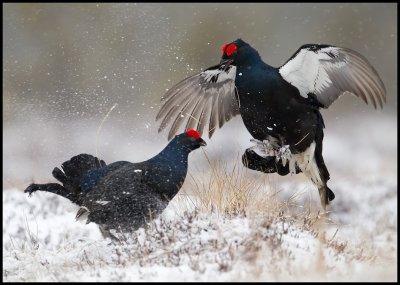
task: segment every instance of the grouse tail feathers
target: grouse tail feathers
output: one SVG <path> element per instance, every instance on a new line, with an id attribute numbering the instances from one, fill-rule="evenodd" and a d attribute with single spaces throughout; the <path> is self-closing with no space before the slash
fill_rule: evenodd
<path id="1" fill-rule="evenodd" d="M 80 154 L 73 157 L 69 160 L 62 163 L 61 168 L 55 167 L 52 174 L 56 179 L 62 183 L 62 185 L 57 183 L 39 184 L 32 184 L 27 187 L 24 192 L 31 194 L 36 191 L 44 191 L 53 193 L 59 195 L 68 199 L 74 203 L 80 205 L 80 197 L 82 193 L 81 182 L 82 178 L 88 171 L 106 166 L 106 163 L 98 158 L 88 154 Z"/>

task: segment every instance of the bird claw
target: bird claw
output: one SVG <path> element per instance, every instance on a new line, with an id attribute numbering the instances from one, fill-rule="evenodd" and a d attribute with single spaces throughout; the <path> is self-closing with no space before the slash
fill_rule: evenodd
<path id="1" fill-rule="evenodd" d="M 290 147 L 289 145 L 285 145 L 278 149 L 276 156 L 276 161 L 278 162 L 281 158 L 282 162 L 282 165 L 285 166 L 286 166 L 287 161 L 290 161 L 292 157 L 291 150 L 290 152 Z"/>

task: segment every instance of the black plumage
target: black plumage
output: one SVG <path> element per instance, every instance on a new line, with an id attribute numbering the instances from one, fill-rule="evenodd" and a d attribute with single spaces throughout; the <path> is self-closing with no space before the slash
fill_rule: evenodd
<path id="1" fill-rule="evenodd" d="M 146 161 L 135 163 L 124 161 L 118 161 L 108 165 L 103 161 L 89 154 L 80 154 L 61 164 L 62 170 L 56 167 L 53 171 L 53 176 L 62 183 L 36 184 L 32 184 L 24 191 L 30 194 L 36 191 L 47 191 L 64 197 L 81 207 L 78 212 L 76 218 L 87 218 L 87 223 L 92 222 L 98 224 L 104 236 L 111 236 L 110 229 L 125 232 L 135 230 L 144 225 L 148 221 L 157 217 L 167 206 L 169 202 L 178 192 L 184 182 L 188 167 L 188 156 L 190 152 L 206 144 L 196 130 L 190 130 L 182 134 L 178 135 L 156 156 Z"/>
<path id="2" fill-rule="evenodd" d="M 327 108 L 341 95 L 347 93 L 355 95 L 368 103 L 381 107 L 385 101 L 386 91 L 383 83 L 378 74 L 365 57 L 353 50 L 329 45 L 307 44 L 300 47 L 288 61 L 280 67 L 273 67 L 263 62 L 258 52 L 243 40 L 239 39 L 222 47 L 222 59 L 220 63 L 186 79 L 173 86 L 162 98 L 163 104 L 155 119 L 162 119 L 159 132 L 171 125 L 168 135 L 170 139 L 179 129 L 183 122 L 187 121 L 186 128 L 191 127 L 196 128 L 201 135 L 208 120 L 210 138 L 217 127 L 221 127 L 234 116 L 240 114 L 247 129 L 257 142 L 257 147 L 249 148 L 243 156 L 243 162 L 247 167 L 268 173 L 276 172 L 282 175 L 302 172 L 314 182 L 319 190 L 321 203 L 324 208 L 335 196 L 326 184 L 330 177 L 322 155 L 322 147 L 324 122 L 319 108 Z M 257 149 L 263 153 L 258 155 L 253 149 Z"/>

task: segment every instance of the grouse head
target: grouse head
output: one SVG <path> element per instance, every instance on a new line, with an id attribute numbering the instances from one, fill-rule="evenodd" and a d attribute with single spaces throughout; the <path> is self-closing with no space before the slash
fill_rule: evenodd
<path id="1" fill-rule="evenodd" d="M 190 151 L 194 150 L 200 147 L 201 146 L 207 146 L 206 142 L 202 139 L 197 131 L 193 129 L 190 129 L 181 134 L 176 136 L 174 140 L 176 141 L 176 143 L 185 147 Z"/>
<path id="2" fill-rule="evenodd" d="M 222 47 L 222 58 L 220 64 L 229 65 L 236 65 L 234 66 L 242 65 L 249 61 L 249 60 L 260 59 L 258 52 L 246 42 L 240 38 L 230 43 L 225 43 Z"/>

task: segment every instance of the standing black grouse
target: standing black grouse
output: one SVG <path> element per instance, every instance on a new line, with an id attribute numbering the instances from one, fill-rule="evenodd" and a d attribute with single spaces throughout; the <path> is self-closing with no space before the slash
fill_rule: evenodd
<path id="1" fill-rule="evenodd" d="M 319 44 L 308 44 L 301 46 L 289 60 L 280 67 L 276 68 L 264 63 L 256 50 L 240 38 L 233 42 L 222 46 L 222 60 L 219 64 L 209 68 L 198 74 L 188 77 L 171 88 L 162 98 L 163 104 L 157 115 L 156 120 L 162 119 L 159 130 L 160 132 L 172 123 L 168 137 L 170 139 L 177 132 L 183 122 L 187 121 L 185 129 L 196 128 L 201 135 L 205 126 L 209 121 L 209 138 L 213 134 L 217 125 L 221 127 L 234 116 L 241 114 L 244 124 L 252 136 L 256 145 L 246 150 L 242 158 L 244 164 L 252 169 L 269 173 L 276 172 L 281 175 L 303 172 L 318 188 L 323 209 L 336 195 L 326 186 L 330 176 L 323 159 L 322 148 L 324 122 L 319 110 L 328 107 L 341 95 L 345 93 L 356 95 L 367 103 L 371 101 L 375 108 L 386 102 L 386 90 L 378 74 L 365 57 L 351 49 Z M 254 149 L 258 150 L 261 155 L 257 154 Z"/>
<path id="2" fill-rule="evenodd" d="M 64 197 L 81 207 L 78 212 L 76 218 L 87 218 L 87 223 L 93 222 L 98 224 L 104 237 L 115 237 L 110 233 L 111 229 L 119 230 L 123 232 L 134 230 L 144 225 L 146 221 L 153 219 L 165 209 L 172 198 L 177 194 L 185 179 L 188 167 L 188 156 L 190 152 L 206 144 L 197 131 L 189 130 L 184 133 L 176 136 L 158 155 L 144 162 L 134 163 L 126 161 L 119 161 L 106 165 L 105 162 L 89 154 L 81 154 L 73 157 L 61 165 L 63 171 L 55 167 L 52 173 L 55 178 L 60 181 L 63 185 L 57 183 L 39 184 L 32 184 L 24 191 L 30 194 L 36 191 L 47 191 Z"/>

